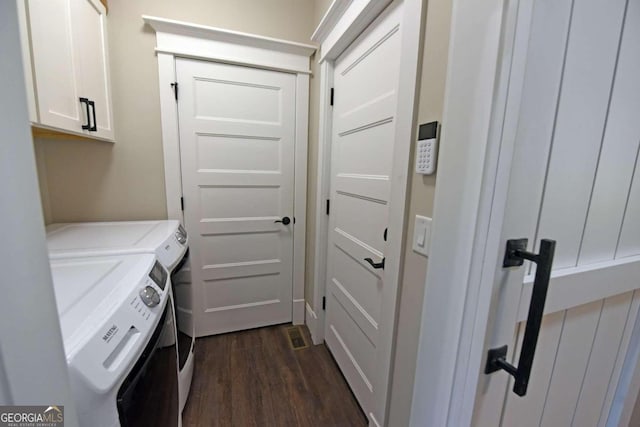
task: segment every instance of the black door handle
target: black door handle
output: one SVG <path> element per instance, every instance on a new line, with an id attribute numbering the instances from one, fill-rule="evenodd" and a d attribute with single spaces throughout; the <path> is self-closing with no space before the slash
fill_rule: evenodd
<path id="1" fill-rule="evenodd" d="M 92 131 L 97 131 L 96 113 L 95 106 L 95 102 L 90 100 L 89 99 L 88 103 L 91 107 L 92 111 L 93 125 L 87 130 Z"/>
<path id="2" fill-rule="evenodd" d="M 511 267 L 523 265 L 525 259 L 537 264 L 531 298 L 519 360 L 517 368 L 506 361 L 508 345 L 489 350 L 484 374 L 489 374 L 500 370 L 504 370 L 515 378 L 513 392 L 519 396 L 525 396 L 526 394 L 544 311 L 544 307 L 551 274 L 556 242 L 548 239 L 542 239 L 539 254 L 534 254 L 526 251 L 527 239 L 507 240 L 507 247 L 502 267 Z"/>
<path id="3" fill-rule="evenodd" d="M 89 101 L 87 98 L 81 97 L 79 99 L 80 103 L 84 103 L 85 104 L 86 114 L 87 124 L 83 125 L 82 126 L 82 130 L 91 130 L 91 123 L 89 107 Z"/>
<path id="4" fill-rule="evenodd" d="M 364 260 L 370 264 L 374 269 L 384 269 L 385 267 L 385 258 L 383 257 L 382 261 L 379 263 L 374 263 L 372 259 L 370 258 L 365 258 Z"/>
<path id="5" fill-rule="evenodd" d="M 285 225 L 291 224 L 290 223 L 291 221 L 289 217 L 286 216 L 279 220 L 274 221 L 274 223 L 281 223 Z"/>

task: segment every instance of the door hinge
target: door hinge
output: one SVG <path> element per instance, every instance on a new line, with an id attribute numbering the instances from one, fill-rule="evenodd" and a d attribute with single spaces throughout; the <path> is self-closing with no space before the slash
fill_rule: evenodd
<path id="1" fill-rule="evenodd" d="M 174 96 L 176 101 L 178 100 L 178 82 L 174 82 L 170 84 L 174 92 Z"/>
<path id="2" fill-rule="evenodd" d="M 326 297 L 323 297 L 322 300 L 322 309 L 325 310 L 326 310 Z"/>
<path id="3" fill-rule="evenodd" d="M 331 88 L 330 93 L 330 105 L 333 106 L 334 104 L 334 88 Z"/>
<path id="4" fill-rule="evenodd" d="M 329 215 L 330 213 L 330 199 L 327 199 L 326 202 L 326 214 Z"/>
<path id="5" fill-rule="evenodd" d="M 182 197 L 180 197 L 181 210 L 184 211 L 184 198 Z"/>

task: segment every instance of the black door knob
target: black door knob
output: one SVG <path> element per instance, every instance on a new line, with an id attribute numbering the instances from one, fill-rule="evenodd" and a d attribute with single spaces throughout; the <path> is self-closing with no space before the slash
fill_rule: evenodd
<path id="1" fill-rule="evenodd" d="M 283 220 L 277 220 L 273 222 L 275 223 L 281 223 L 285 225 L 291 224 L 290 223 L 291 221 L 289 217 L 286 216 L 281 219 Z"/>
<path id="2" fill-rule="evenodd" d="M 365 261 L 370 264 L 372 268 L 377 269 L 384 269 L 385 267 L 385 258 L 382 258 L 382 261 L 378 263 L 376 263 L 370 258 L 364 258 Z"/>

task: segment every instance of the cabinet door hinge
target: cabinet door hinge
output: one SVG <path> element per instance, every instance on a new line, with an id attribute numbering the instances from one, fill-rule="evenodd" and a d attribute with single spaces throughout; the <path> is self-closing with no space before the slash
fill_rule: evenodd
<path id="1" fill-rule="evenodd" d="M 184 211 L 184 198 L 182 197 L 180 197 L 181 210 Z"/>
<path id="2" fill-rule="evenodd" d="M 330 93 L 330 105 L 333 106 L 334 104 L 334 88 L 331 88 Z"/>
<path id="3" fill-rule="evenodd" d="M 173 89 L 174 93 L 175 100 L 177 101 L 178 99 L 178 82 L 174 82 L 170 84 Z"/>
<path id="4" fill-rule="evenodd" d="M 326 310 L 326 297 L 323 297 L 322 300 L 322 309 L 325 310 Z"/>

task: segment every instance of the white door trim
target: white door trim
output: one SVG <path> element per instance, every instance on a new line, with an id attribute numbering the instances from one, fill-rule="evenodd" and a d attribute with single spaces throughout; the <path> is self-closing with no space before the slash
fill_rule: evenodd
<path id="1" fill-rule="evenodd" d="M 502 138 L 510 132 L 504 128 L 507 98 L 517 99 L 520 95 L 520 87 L 509 87 L 510 72 L 523 65 L 512 62 L 515 43 L 526 43 L 526 40 L 514 40 L 519 1 L 490 0 L 481 3 L 467 0 L 454 0 L 441 146 L 431 242 L 429 268 L 427 273 L 414 392 L 414 403 L 411 415 L 410 426 L 470 426 L 485 356 L 485 342 L 495 290 L 495 264 L 503 252 L 500 243 L 514 144 L 513 138 Z"/>
<path id="2" fill-rule="evenodd" d="M 316 50 L 315 46 L 291 41 L 266 37 L 254 34 L 246 33 L 151 16 L 143 15 L 142 19 L 156 31 L 157 45 L 155 49 L 156 53 L 168 53 L 177 56 L 208 60 L 287 72 L 311 74 L 309 58 Z"/>
<path id="3" fill-rule="evenodd" d="M 3 60 L 0 64 L 0 74 L 13 83 L 6 88 L 4 96 L 0 100 L 0 125 L 4 138 L 0 151 L 0 165 L 3 175 L 0 185 L 3 203 L 0 219 L 6 228 L 3 235 L 11 245 L 4 249 L 0 258 L 0 268 L 2 272 L 3 294 L 0 304 L 1 319 L 0 330 L 4 345 L 0 346 L 0 405 L 51 404 L 64 405 L 65 423 L 68 427 L 78 427 L 76 403 L 71 389 L 47 250 L 32 136 L 30 131 L 20 39 L 17 7 L 19 2 L 0 2 L 0 26 L 2 33 L 0 49 L 3 53 Z"/>
<path id="4" fill-rule="evenodd" d="M 518 14 L 532 12 L 519 10 L 519 1 L 490 0 L 481 3 L 467 0 L 453 0 L 452 26 L 437 188 L 436 192 L 429 269 L 427 274 L 413 402 L 410 426 L 470 426 L 486 356 L 485 349 L 492 300 L 496 293 L 495 267 L 504 250 L 500 243 L 514 144 L 510 124 L 505 122 L 507 100 L 518 106 L 521 93 L 518 82 L 509 87 L 509 74 L 519 75 L 524 64 L 514 61 L 513 49 L 521 43 L 528 43 L 527 38 L 515 39 L 515 26 Z M 630 373 L 630 392 L 625 398 L 623 419 L 630 416 L 640 381 L 640 369 Z M 627 263 L 631 259 L 603 263 L 603 267 Z M 563 280 L 562 274 L 556 274 L 554 280 Z M 625 283 L 615 283 L 619 290 Z M 550 305 L 545 311 L 554 311 Z M 525 15 L 523 22 L 530 22 Z M 635 268 L 631 265 L 619 268 Z"/>
<path id="5" fill-rule="evenodd" d="M 316 50 L 315 46 L 294 42 L 149 16 L 142 16 L 143 20 L 155 30 L 156 34 L 159 80 L 167 214 L 170 219 L 184 220 L 181 205 L 182 193 L 177 105 L 171 83 L 176 82 L 175 57 L 184 57 L 253 67 L 295 74 L 296 80 L 294 217 L 295 221 L 293 272 L 293 324 L 304 324 L 305 310 L 304 288 L 305 272 L 306 218 L 307 163 L 310 57 Z"/>
<path id="6" fill-rule="evenodd" d="M 323 299 L 325 295 L 329 222 L 329 217 L 326 213 L 327 202 L 330 198 L 331 152 L 332 116 L 330 101 L 330 91 L 333 84 L 333 61 L 324 61 L 320 64 L 319 77 L 320 81 L 319 100 L 318 155 L 317 165 L 318 175 L 316 186 L 316 216 L 314 273 L 313 277 L 314 285 L 313 307 L 310 311 L 311 320 L 306 322 L 314 344 L 320 344 L 324 342 L 325 314 L 323 307 Z"/>
<path id="7" fill-rule="evenodd" d="M 398 285 L 401 273 L 408 180 L 410 150 L 415 134 L 414 124 L 417 98 L 416 93 L 422 29 L 422 14 L 423 0 L 403 0 L 402 23 L 402 49 L 400 55 L 400 63 L 395 132 L 395 142 L 392 173 L 390 178 L 391 192 L 388 231 L 390 237 L 387 248 L 384 281 L 383 301 L 394 309 L 384 311 L 380 323 L 379 348 L 380 359 L 378 374 L 374 379 L 374 388 L 383 391 L 376 396 L 375 408 L 381 419 L 368 415 L 373 424 L 385 425 L 386 421 L 395 329 Z M 333 75 L 334 61 L 391 2 L 390 0 L 334 0 L 311 39 L 320 44 L 320 112 L 318 138 L 319 142 L 316 225 L 316 236 L 314 268 L 314 294 L 313 307 L 310 311 L 318 318 L 308 323 L 316 325 L 311 332 L 314 343 L 322 343 L 324 339 L 325 316 L 322 306 L 322 299 L 325 295 L 328 218 L 326 214 L 326 201 L 329 197 L 330 187 L 331 138 L 332 132 L 330 97 Z"/>

